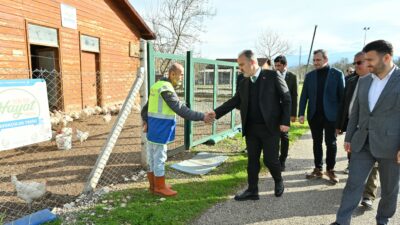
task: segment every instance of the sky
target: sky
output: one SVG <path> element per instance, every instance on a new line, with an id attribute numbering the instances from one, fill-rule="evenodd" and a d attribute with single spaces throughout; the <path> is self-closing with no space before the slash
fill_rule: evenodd
<path id="1" fill-rule="evenodd" d="M 306 63 L 315 25 L 318 25 L 316 33 L 313 49 L 324 49 L 328 51 L 329 61 L 333 63 L 345 57 L 352 61 L 354 54 L 363 48 L 365 34 L 364 27 L 370 28 L 366 33 L 366 43 L 375 40 L 384 39 L 392 43 L 394 47 L 394 53 L 396 57 L 400 55 L 400 21 L 398 17 L 400 6 L 400 0 L 324 0 L 305 0 L 299 1 L 281 0 L 277 1 L 263 0 L 209 0 L 209 6 L 216 8 L 216 15 L 204 23 L 206 32 L 201 35 L 202 43 L 196 45 L 193 50 L 200 53 L 201 57 L 213 59 L 218 58 L 236 58 L 238 53 L 244 49 L 255 49 L 255 44 L 258 36 L 262 30 L 270 29 L 276 32 L 284 39 L 289 41 L 292 51 L 288 58 L 289 66 L 299 65 L 300 45 L 302 50 L 301 63 Z M 136 10 L 142 15 L 151 10 L 153 5 L 160 0 L 129 0 Z"/>

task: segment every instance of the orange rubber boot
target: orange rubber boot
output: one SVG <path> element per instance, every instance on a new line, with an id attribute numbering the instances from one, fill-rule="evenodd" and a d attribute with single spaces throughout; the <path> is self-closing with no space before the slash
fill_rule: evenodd
<path id="1" fill-rule="evenodd" d="M 155 194 L 166 197 L 173 196 L 174 196 L 178 193 L 177 192 L 167 187 L 165 183 L 165 176 L 158 177 L 154 176 L 155 183 L 154 184 L 154 194 Z"/>

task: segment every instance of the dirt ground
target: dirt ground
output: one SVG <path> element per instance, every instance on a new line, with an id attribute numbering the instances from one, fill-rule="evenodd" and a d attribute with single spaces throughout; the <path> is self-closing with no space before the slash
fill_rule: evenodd
<path id="1" fill-rule="evenodd" d="M 71 150 L 58 150 L 54 141 L 45 142 L 12 150 L 0 151 L 0 213 L 6 216 L 5 221 L 9 221 L 44 208 L 58 207 L 75 200 L 76 197 L 82 193 L 84 186 L 110 131 L 117 117 L 115 114 L 109 123 L 105 123 L 101 115 L 95 115 L 83 120 L 76 120 L 66 126 L 73 128 L 73 141 Z M 125 179 L 131 177 L 144 168 L 140 165 L 141 153 L 141 121 L 139 112 L 132 111 L 126 122 L 101 178 L 98 187 L 107 186 L 113 184 L 123 184 L 133 181 Z M 14 175 L 21 181 L 47 182 L 47 193 L 41 198 L 34 201 L 30 210 L 26 203 L 18 197 L 9 176 Z M 194 122 L 193 139 L 198 140 L 212 134 L 212 125 L 206 125 L 202 122 Z M 179 117 L 176 133 L 176 140 L 167 147 L 172 150 L 184 144 L 184 120 Z M 217 132 L 223 131 L 230 128 L 230 116 L 226 116 L 217 122 Z M 89 132 L 89 139 L 81 144 L 75 137 L 76 129 Z M 212 103 L 204 100 L 202 104 L 196 104 L 199 111 L 204 111 L 210 103 L 212 108 Z M 240 120 L 238 112 L 236 112 L 236 121 Z M 177 157 L 186 158 L 185 154 Z"/>
<path id="2" fill-rule="evenodd" d="M 0 213 L 6 214 L 7 218 L 14 218 L 47 207 L 61 206 L 66 203 L 71 201 L 82 192 L 86 181 L 107 138 L 117 117 L 114 115 L 109 123 L 104 122 L 101 115 L 96 115 L 84 120 L 77 120 L 66 126 L 74 128 L 72 150 L 58 150 L 54 141 L 45 142 L 38 144 L 17 149 L 4 151 L 0 152 Z M 140 115 L 136 112 L 132 112 L 127 121 L 118 140 L 100 181 L 100 186 L 116 183 L 124 182 L 124 177 L 131 177 L 136 171 L 141 169 L 140 163 L 141 145 L 141 124 Z M 47 194 L 43 197 L 34 202 L 30 210 L 25 202 L 17 197 L 17 194 L 10 180 L 10 175 L 17 175 L 18 179 L 22 181 L 29 181 L 46 182 L 47 186 Z M 89 131 L 89 139 L 81 144 L 75 137 L 75 128 L 84 131 Z"/>

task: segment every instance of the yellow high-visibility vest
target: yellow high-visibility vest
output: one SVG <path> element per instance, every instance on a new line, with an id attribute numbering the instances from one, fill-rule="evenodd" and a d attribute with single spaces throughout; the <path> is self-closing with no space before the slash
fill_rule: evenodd
<path id="1" fill-rule="evenodd" d="M 175 138 L 176 118 L 176 114 L 167 104 L 164 100 L 161 94 L 166 91 L 176 93 L 171 83 L 167 81 L 160 80 L 150 87 L 150 94 L 148 104 L 148 130 L 147 137 L 148 141 L 155 143 L 162 144 L 166 144 L 173 141 Z"/>

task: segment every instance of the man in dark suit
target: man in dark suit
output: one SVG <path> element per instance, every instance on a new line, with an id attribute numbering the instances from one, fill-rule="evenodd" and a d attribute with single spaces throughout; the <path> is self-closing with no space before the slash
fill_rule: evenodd
<path id="1" fill-rule="evenodd" d="M 335 124 L 338 108 L 338 104 L 340 103 L 344 93 L 344 76 L 342 72 L 335 68 L 329 66 L 327 53 L 325 50 L 319 49 L 314 52 L 313 64 L 316 69 L 306 74 L 300 99 L 299 106 L 299 122 L 304 124 L 304 115 L 306 106 L 308 102 L 307 117 L 311 131 L 313 140 L 313 146 L 314 162 L 315 168 L 311 173 L 306 175 L 306 179 L 317 178 L 322 178 L 323 154 L 322 141 L 323 143 L 323 133 L 325 133 L 326 155 L 326 174 L 331 182 L 334 183 L 340 182 L 334 172 L 336 161 L 337 146 L 336 141 Z"/>
<path id="2" fill-rule="evenodd" d="M 297 80 L 297 76 L 291 72 L 287 70 L 287 61 L 285 56 L 281 55 L 274 58 L 275 69 L 278 74 L 285 80 L 289 90 L 291 97 L 291 122 L 295 122 L 297 114 L 297 98 L 298 94 L 297 89 L 298 85 Z M 286 160 L 288 155 L 289 143 L 289 132 L 281 132 L 280 154 L 279 159 L 281 166 L 281 170 L 284 171 L 286 167 Z"/>
<path id="3" fill-rule="evenodd" d="M 346 79 L 345 92 L 344 97 L 340 105 L 337 117 L 336 126 L 336 133 L 340 134 L 346 131 L 349 117 L 350 117 L 350 113 L 353 107 L 354 102 L 356 94 L 354 94 L 358 88 L 358 81 L 362 78 L 369 74 L 369 70 L 366 63 L 365 58 L 365 52 L 358 52 L 354 57 L 353 65 L 355 66 L 355 71 L 354 75 L 350 75 L 353 77 Z M 368 208 L 372 208 L 373 201 L 375 200 L 377 192 L 378 180 L 378 169 L 375 164 L 370 174 L 364 190 L 363 198 L 360 204 Z M 349 163 L 350 161 L 351 153 L 347 153 L 348 157 Z M 345 170 L 345 173 L 348 173 L 348 166 Z"/>
<path id="4" fill-rule="evenodd" d="M 251 50 L 245 50 L 239 54 L 238 61 L 239 67 L 245 76 L 244 80 L 240 82 L 239 89 L 233 97 L 219 107 L 215 109 L 216 119 L 220 118 L 232 110 L 236 108 L 240 109 L 243 132 L 243 136 L 245 136 L 248 155 L 248 163 L 247 167 L 248 179 L 248 188 L 242 193 L 235 196 L 235 200 L 239 201 L 248 200 L 259 200 L 258 187 L 258 176 L 260 169 L 260 160 L 261 150 L 263 150 L 263 162 L 269 170 L 275 182 L 275 196 L 280 197 L 284 191 L 284 186 L 278 157 L 279 153 L 279 142 L 280 132 L 288 132 L 290 123 L 290 115 L 291 97 L 285 81 L 275 71 L 262 69 L 258 66 L 256 57 Z"/>
<path id="5" fill-rule="evenodd" d="M 400 163 L 400 70 L 393 62 L 393 47 L 389 42 L 382 40 L 377 40 L 366 45 L 363 50 L 366 54 L 366 62 L 371 73 L 364 78 L 359 79 L 357 91 L 346 132 L 344 147 L 346 151 L 352 153 L 350 161 L 349 177 L 344 188 L 341 203 L 336 216 L 336 222 L 332 224 L 349 225 L 351 221 L 351 217 L 352 213 L 359 203 L 367 178 L 376 162 L 378 163 L 378 168 L 380 176 L 381 190 L 381 199 L 377 210 L 376 221 L 377 225 L 384 224 L 388 224 L 389 220 L 394 214 L 396 210 L 399 191 Z"/>

